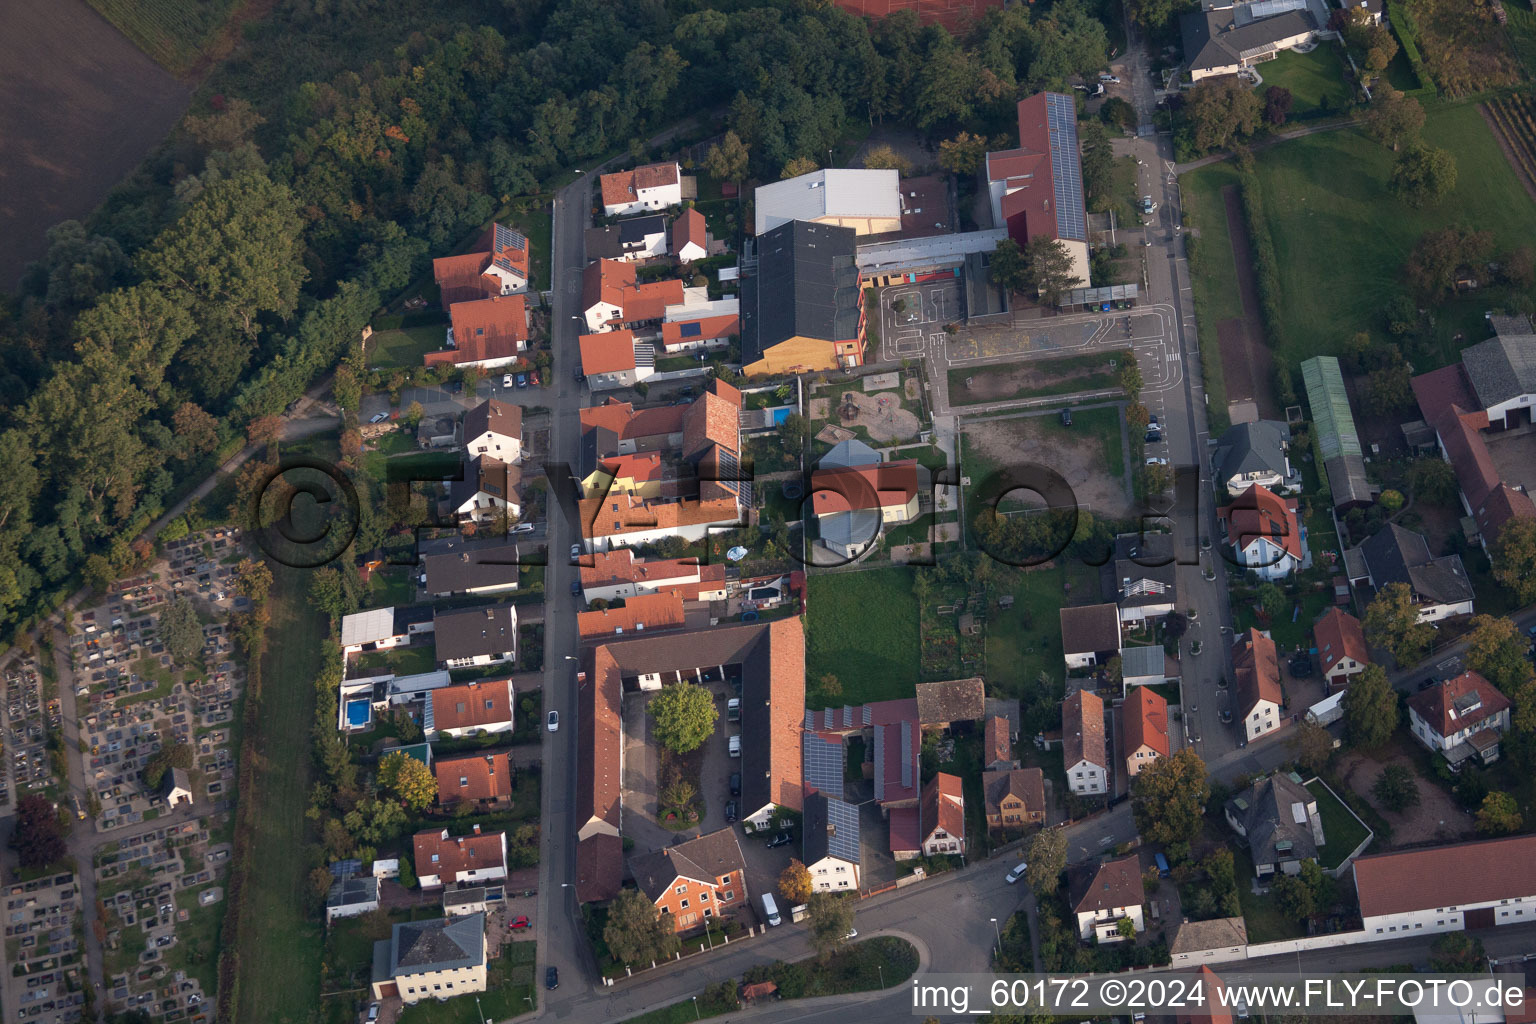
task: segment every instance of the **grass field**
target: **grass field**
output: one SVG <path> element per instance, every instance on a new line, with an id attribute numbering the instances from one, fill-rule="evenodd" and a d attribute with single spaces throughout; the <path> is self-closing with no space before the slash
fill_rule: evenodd
<path id="1" fill-rule="evenodd" d="M 324 933 L 317 918 L 306 911 L 306 814 L 311 778 L 310 740 L 314 714 L 313 680 L 319 672 L 321 645 L 325 640 L 325 620 L 314 612 L 308 601 L 309 571 L 274 566 L 268 651 L 263 664 L 264 693 L 254 749 L 259 752 L 253 791 L 241 794 L 241 799 L 254 801 L 255 831 L 241 838 L 250 845 L 250 874 L 244 891 L 240 975 L 235 1020 L 305 1021 L 318 1002 Z"/>
<path id="2" fill-rule="evenodd" d="M 1243 917 L 1247 928 L 1250 943 L 1263 943 L 1303 937 L 1306 931 L 1297 921 L 1282 914 L 1273 895 L 1258 896 L 1253 893 L 1250 881 L 1254 876 L 1254 865 L 1246 849 L 1239 848 L 1234 850 L 1235 871 Z"/>
<path id="3" fill-rule="evenodd" d="M 808 581 L 807 707 L 818 708 L 913 696 L 918 679 L 919 653 L 918 605 L 913 590 L 913 570 L 901 566 L 874 570 L 811 575 Z M 834 697 L 819 694 L 819 681 L 825 673 L 837 676 L 843 691 Z"/>
<path id="4" fill-rule="evenodd" d="M 1065 572 L 1059 567 L 1027 571 L 998 564 L 993 569 L 1004 591 L 1014 596 L 1014 608 L 989 610 L 986 640 L 986 658 L 989 686 L 1001 694 L 1022 697 L 1035 685 L 1042 671 L 1057 675 L 1061 673 L 1062 655 L 1058 609 L 1069 602 L 1064 593 Z"/>
<path id="5" fill-rule="evenodd" d="M 1366 837 L 1369 829 L 1319 780 L 1315 780 L 1306 786 L 1317 800 L 1319 816 L 1322 822 L 1325 844 L 1319 852 L 1319 863 L 1325 868 L 1334 870 Z"/>
<path id="6" fill-rule="evenodd" d="M 1264 80 L 1266 93 L 1270 87 L 1284 87 L 1291 91 L 1293 100 L 1292 115 L 1296 117 L 1306 116 L 1322 109 L 1339 112 L 1350 99 L 1350 90 L 1343 77 L 1344 64 L 1337 46 L 1325 43 L 1306 53 L 1284 51 L 1274 60 L 1265 63 L 1258 69 Z"/>
<path id="7" fill-rule="evenodd" d="M 1468 105 L 1430 109 L 1423 134 L 1430 144 L 1451 150 L 1459 165 L 1459 185 L 1443 204 L 1428 210 L 1412 210 L 1385 191 L 1393 155 L 1352 128 L 1283 142 L 1258 156 L 1257 169 L 1275 247 L 1281 287 L 1281 351 L 1293 360 L 1338 352 L 1356 331 L 1379 327 L 1383 305 L 1400 290 L 1401 264 L 1423 232 L 1458 224 L 1492 232 L 1499 247 L 1528 244 L 1536 229 L 1536 204 L 1531 203 L 1482 118 Z M 1210 301 L 1219 246 L 1206 211 L 1221 209 L 1213 189 L 1231 178 L 1214 166 L 1184 177 L 1184 191 L 1202 234 L 1201 277 L 1196 280 L 1198 310 L 1202 286 L 1208 291 L 1204 313 L 1223 315 Z M 1440 365 L 1451 361 L 1460 349 L 1453 335 L 1465 332 L 1467 344 L 1484 336 L 1483 311 L 1498 300 L 1497 292 L 1483 291 L 1468 299 L 1454 300 L 1436 308 L 1432 339 Z M 1213 340 L 1214 324 L 1201 319 L 1202 337 Z"/>
<path id="8" fill-rule="evenodd" d="M 371 354 L 367 362 L 372 368 L 393 367 L 415 368 L 422 366 L 424 354 L 444 348 L 446 343 L 446 324 L 376 331 L 367 343 Z"/>
<path id="9" fill-rule="evenodd" d="M 88 0 L 89 4 L 116 26 L 137 46 L 158 63 L 174 73 L 180 74 L 190 69 L 199 57 L 202 48 L 212 40 L 236 6 L 235 0 Z"/>

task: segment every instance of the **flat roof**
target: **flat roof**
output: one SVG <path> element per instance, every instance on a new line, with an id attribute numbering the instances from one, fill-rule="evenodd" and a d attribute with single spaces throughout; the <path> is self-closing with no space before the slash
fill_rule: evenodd
<path id="1" fill-rule="evenodd" d="M 863 272 L 887 272 L 902 269 L 948 264 L 960 265 L 969 254 L 991 252 L 1000 241 L 1008 237 L 1007 228 L 952 234 L 944 234 L 859 245 L 855 252 L 855 260 Z"/>

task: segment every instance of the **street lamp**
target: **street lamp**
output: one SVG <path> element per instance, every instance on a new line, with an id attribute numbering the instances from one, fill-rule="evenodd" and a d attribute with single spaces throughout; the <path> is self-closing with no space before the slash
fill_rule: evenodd
<path id="1" fill-rule="evenodd" d="M 1001 945 L 1000 932 L 997 918 L 994 917 L 989 919 L 994 926 L 994 930 L 997 942 L 997 953 L 1000 957 L 1000 949 Z"/>
<path id="2" fill-rule="evenodd" d="M 692 999 L 696 1014 L 696 1020 L 701 1020 L 701 1017 L 697 1002 L 697 997 L 695 994 Z"/>
<path id="3" fill-rule="evenodd" d="M 880 982 L 881 989 L 885 988 L 884 987 L 883 978 L 883 966 L 877 963 L 877 970 Z"/>

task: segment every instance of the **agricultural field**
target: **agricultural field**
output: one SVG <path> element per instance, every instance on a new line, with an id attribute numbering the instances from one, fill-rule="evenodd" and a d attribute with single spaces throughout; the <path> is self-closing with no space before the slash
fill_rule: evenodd
<path id="1" fill-rule="evenodd" d="M 172 73 L 180 75 L 191 70 L 207 45 L 214 40 L 236 6 L 236 0 L 88 0 L 91 6 L 119 29 L 141 50 Z"/>
<path id="2" fill-rule="evenodd" d="M 1496 130 L 1503 140 L 1519 173 L 1523 174 L 1527 182 L 1536 185 L 1536 104 L 1530 96 L 1521 93 L 1489 100 L 1484 106 Z"/>

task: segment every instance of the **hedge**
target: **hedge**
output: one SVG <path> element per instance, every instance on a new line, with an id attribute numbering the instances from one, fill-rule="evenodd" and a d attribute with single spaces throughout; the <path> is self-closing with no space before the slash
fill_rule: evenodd
<path id="1" fill-rule="evenodd" d="M 1272 348 L 1279 346 L 1280 290 L 1276 257 L 1267 220 L 1263 211 L 1260 188 L 1256 175 L 1248 168 L 1239 171 L 1239 186 L 1246 225 L 1253 254 L 1256 285 L 1260 306 L 1259 314 L 1267 340 Z"/>

